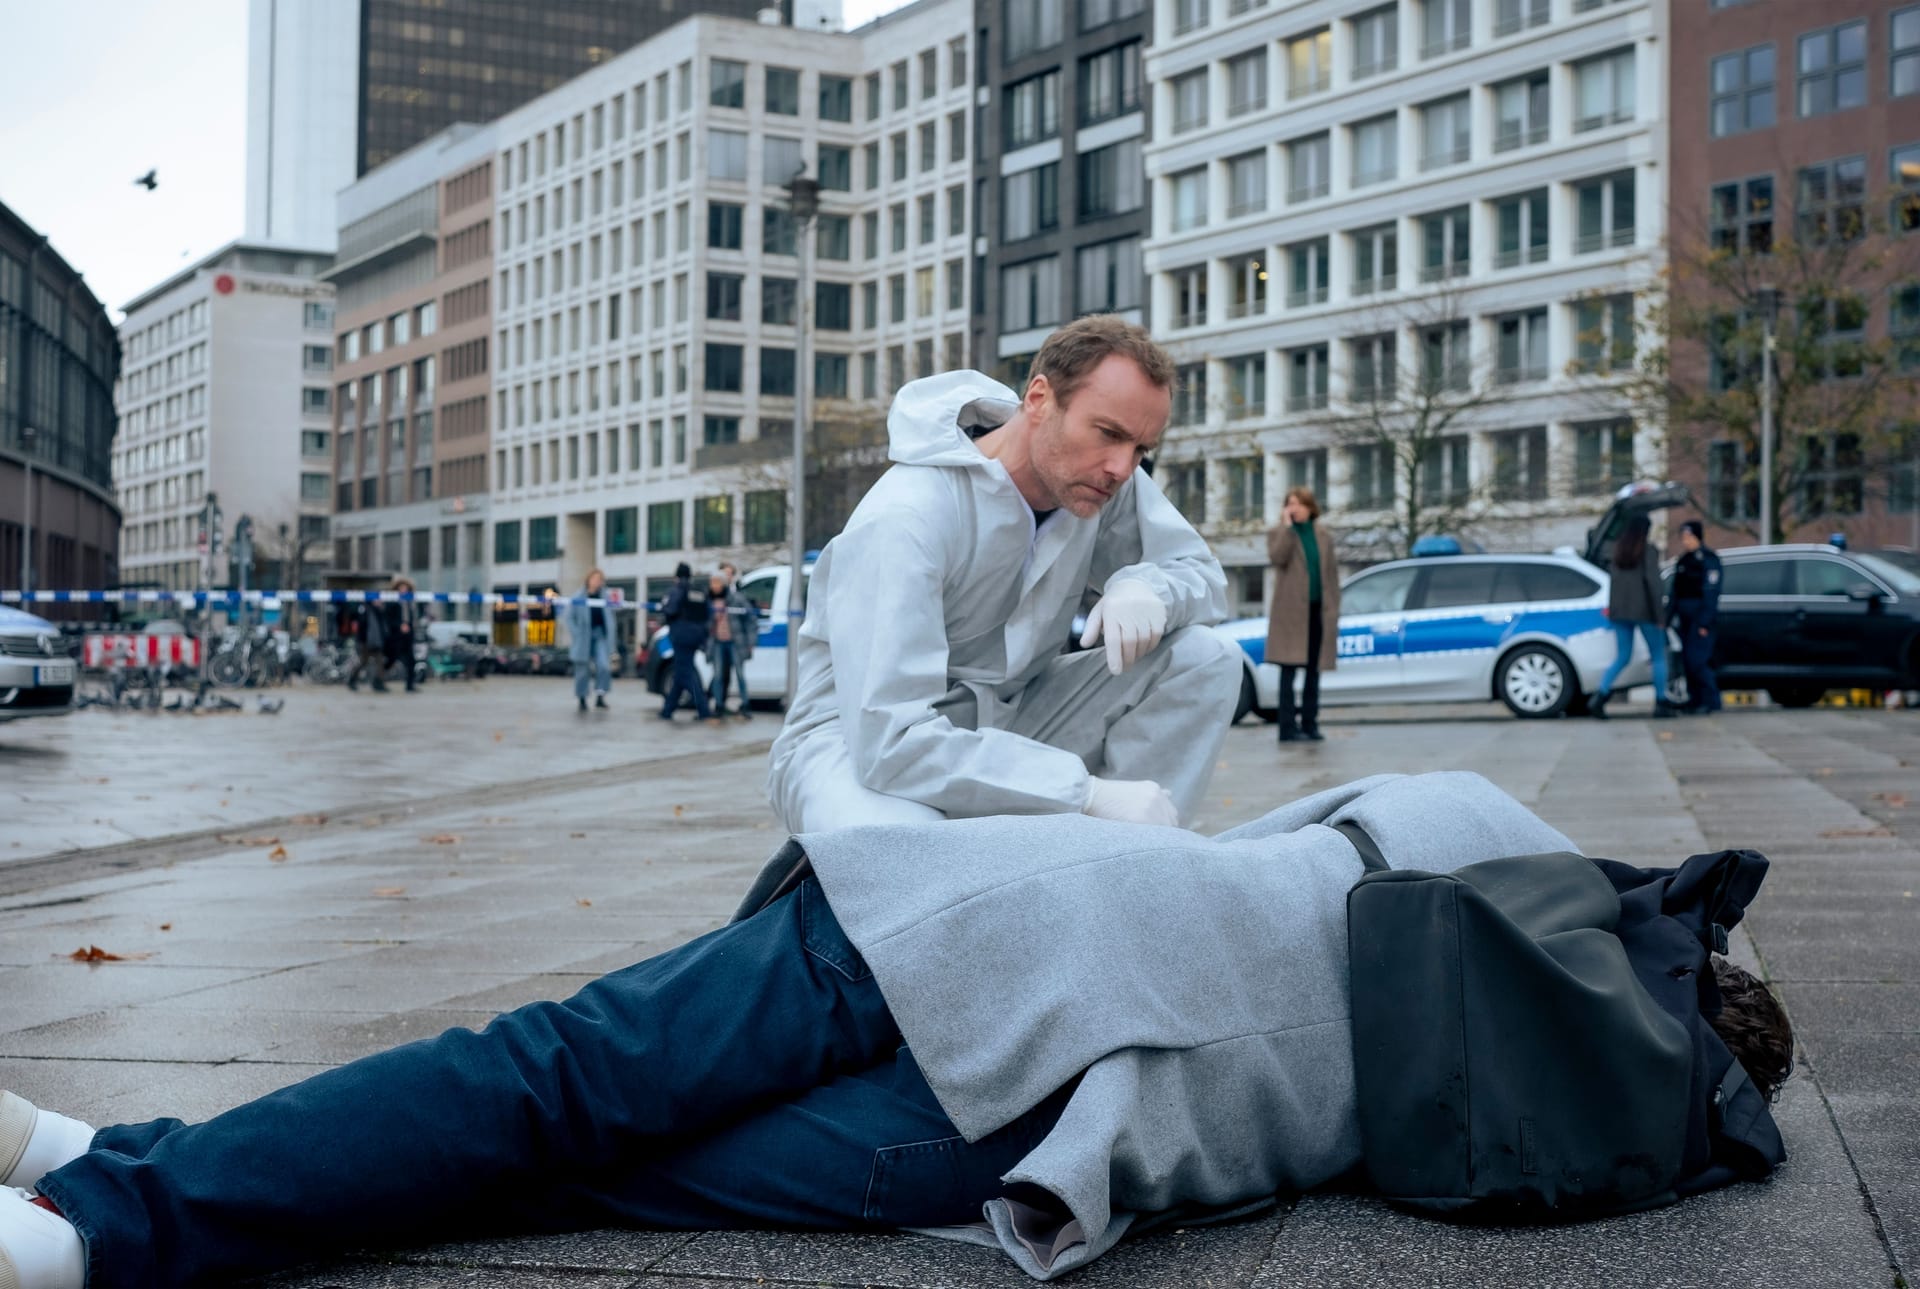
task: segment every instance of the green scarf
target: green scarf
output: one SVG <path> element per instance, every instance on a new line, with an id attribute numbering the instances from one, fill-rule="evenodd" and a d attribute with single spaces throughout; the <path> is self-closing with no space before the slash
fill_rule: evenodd
<path id="1" fill-rule="evenodd" d="M 1309 521 L 1304 523 L 1296 523 L 1291 526 L 1298 537 L 1303 555 L 1306 561 L 1309 579 L 1309 604 L 1318 604 L 1322 602 L 1322 573 L 1320 553 L 1314 524 Z"/>

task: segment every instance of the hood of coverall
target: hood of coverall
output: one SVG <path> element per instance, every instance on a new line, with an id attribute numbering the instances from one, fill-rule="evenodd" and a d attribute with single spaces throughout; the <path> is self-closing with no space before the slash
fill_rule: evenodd
<path id="1" fill-rule="evenodd" d="M 974 370 L 938 374 L 909 382 L 896 393 L 888 418 L 889 456 L 892 461 L 910 465 L 985 467 L 987 460 L 969 438 L 969 430 L 993 428 L 1003 423 L 1018 409 L 1019 397 L 1010 388 Z"/>

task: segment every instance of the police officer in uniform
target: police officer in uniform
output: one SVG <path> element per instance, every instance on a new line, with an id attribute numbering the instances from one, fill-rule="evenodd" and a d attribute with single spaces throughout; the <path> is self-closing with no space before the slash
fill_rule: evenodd
<path id="1" fill-rule="evenodd" d="M 1702 522 L 1690 519 L 1681 526 L 1681 541 L 1684 551 L 1676 566 L 1670 600 L 1671 618 L 1682 639 L 1682 659 L 1687 683 L 1688 699 L 1687 714 L 1709 714 L 1721 710 L 1721 700 L 1711 661 L 1715 645 L 1718 606 L 1722 582 L 1722 566 L 1718 555 L 1704 544 Z"/>
<path id="2" fill-rule="evenodd" d="M 705 581 L 694 582 L 690 566 L 683 562 L 677 566 L 675 586 L 669 594 L 662 610 L 673 649 L 672 673 L 660 719 L 670 721 L 684 693 L 692 698 L 700 721 L 712 720 L 705 689 L 695 667 L 695 657 L 707 644 L 710 595 Z"/>

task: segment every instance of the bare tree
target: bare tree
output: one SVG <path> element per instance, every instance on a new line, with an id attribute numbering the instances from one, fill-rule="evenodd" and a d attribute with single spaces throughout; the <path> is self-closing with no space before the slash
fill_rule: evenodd
<path id="1" fill-rule="evenodd" d="M 1804 525 L 1863 510 L 1870 488 L 1890 486 L 1911 465 L 1915 338 L 1899 329 L 1920 327 L 1920 245 L 1900 232 L 1920 227 L 1920 206 L 1913 197 L 1883 193 L 1877 202 L 1836 187 L 1825 202 L 1803 199 L 1794 226 L 1787 227 L 1769 193 L 1740 184 L 1723 186 L 1710 226 L 1676 227 L 1668 268 L 1645 294 L 1638 320 L 1638 352 L 1622 384 L 1643 419 L 1664 421 L 1668 442 L 1709 480 L 1695 499 L 1716 525 L 1758 536 L 1765 517 L 1777 539 Z M 1774 437 L 1770 515 L 1762 516 L 1761 421 L 1770 332 Z M 1882 329 L 1872 317 L 1882 299 L 1892 305 L 1892 324 Z"/>

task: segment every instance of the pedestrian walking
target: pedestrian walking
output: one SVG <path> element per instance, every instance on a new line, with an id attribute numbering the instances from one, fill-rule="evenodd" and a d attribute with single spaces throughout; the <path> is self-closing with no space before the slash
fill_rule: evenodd
<path id="1" fill-rule="evenodd" d="M 1318 724 L 1320 673 L 1336 669 L 1340 589 L 1335 537 L 1320 524 L 1320 506 L 1311 488 L 1296 486 L 1286 493 L 1280 522 L 1267 535 L 1269 558 L 1275 573 L 1264 656 L 1265 662 L 1280 666 L 1278 737 L 1279 742 L 1324 739 Z M 1304 671 L 1304 681 L 1297 707 L 1295 696 L 1296 678 Z"/>
<path id="2" fill-rule="evenodd" d="M 396 576 L 390 588 L 402 598 L 383 604 L 385 623 L 384 649 L 385 669 L 389 670 L 396 661 L 402 668 L 407 692 L 416 692 L 416 668 L 415 643 L 417 636 L 418 612 L 411 598 L 415 589 L 410 579 Z"/>
<path id="3" fill-rule="evenodd" d="M 751 719 L 750 700 L 743 664 L 751 657 L 757 626 L 757 611 L 736 586 L 737 569 L 730 563 L 723 563 L 710 580 L 710 632 L 708 655 L 712 670 L 712 710 L 715 717 L 723 716 L 730 672 L 737 678 L 740 719 Z"/>
<path id="4" fill-rule="evenodd" d="M 1613 684 L 1631 659 L 1635 635 L 1643 639 L 1649 651 L 1655 695 L 1654 717 L 1663 719 L 1675 715 L 1667 699 L 1667 645 L 1662 604 L 1663 591 L 1657 551 L 1649 539 L 1651 521 L 1645 514 L 1632 517 L 1613 550 L 1608 615 L 1616 641 L 1616 657 L 1603 676 L 1598 691 L 1589 701 L 1590 712 L 1596 719 L 1607 719 L 1606 706 L 1611 699 Z"/>
<path id="5" fill-rule="evenodd" d="M 710 593 L 706 581 L 695 582 L 689 565 L 683 562 L 676 568 L 676 582 L 663 607 L 663 616 L 669 628 L 669 639 L 673 649 L 672 673 L 660 719 L 671 721 L 683 694 L 691 695 L 699 720 L 712 720 L 706 689 L 701 683 L 695 663 L 696 656 L 707 644 Z"/>
<path id="6" fill-rule="evenodd" d="M 1721 710 L 1721 699 L 1712 660 L 1717 633 L 1717 613 L 1722 581 L 1721 560 L 1704 542 L 1703 524 L 1698 520 L 1687 520 L 1681 527 L 1682 555 L 1676 566 L 1671 599 L 1672 616 L 1682 642 L 1681 657 L 1687 684 L 1688 702 L 1684 714 L 1710 714 Z"/>
<path id="7" fill-rule="evenodd" d="M 357 658 L 347 680 L 348 689 L 356 691 L 362 674 L 367 674 L 375 692 L 386 692 L 384 675 L 388 662 L 386 640 L 388 621 L 384 605 L 376 600 L 358 605 L 353 612 L 351 621 Z"/>
<path id="8" fill-rule="evenodd" d="M 569 603 L 566 609 L 566 623 L 569 639 L 569 656 L 573 669 L 574 690 L 580 713 L 588 710 L 587 695 L 591 679 L 596 709 L 607 709 L 611 680 L 611 653 L 614 630 L 613 610 L 605 603 L 605 581 L 603 572 L 595 567 L 587 574 L 581 594 L 586 600 L 602 600 L 601 604 Z"/>

